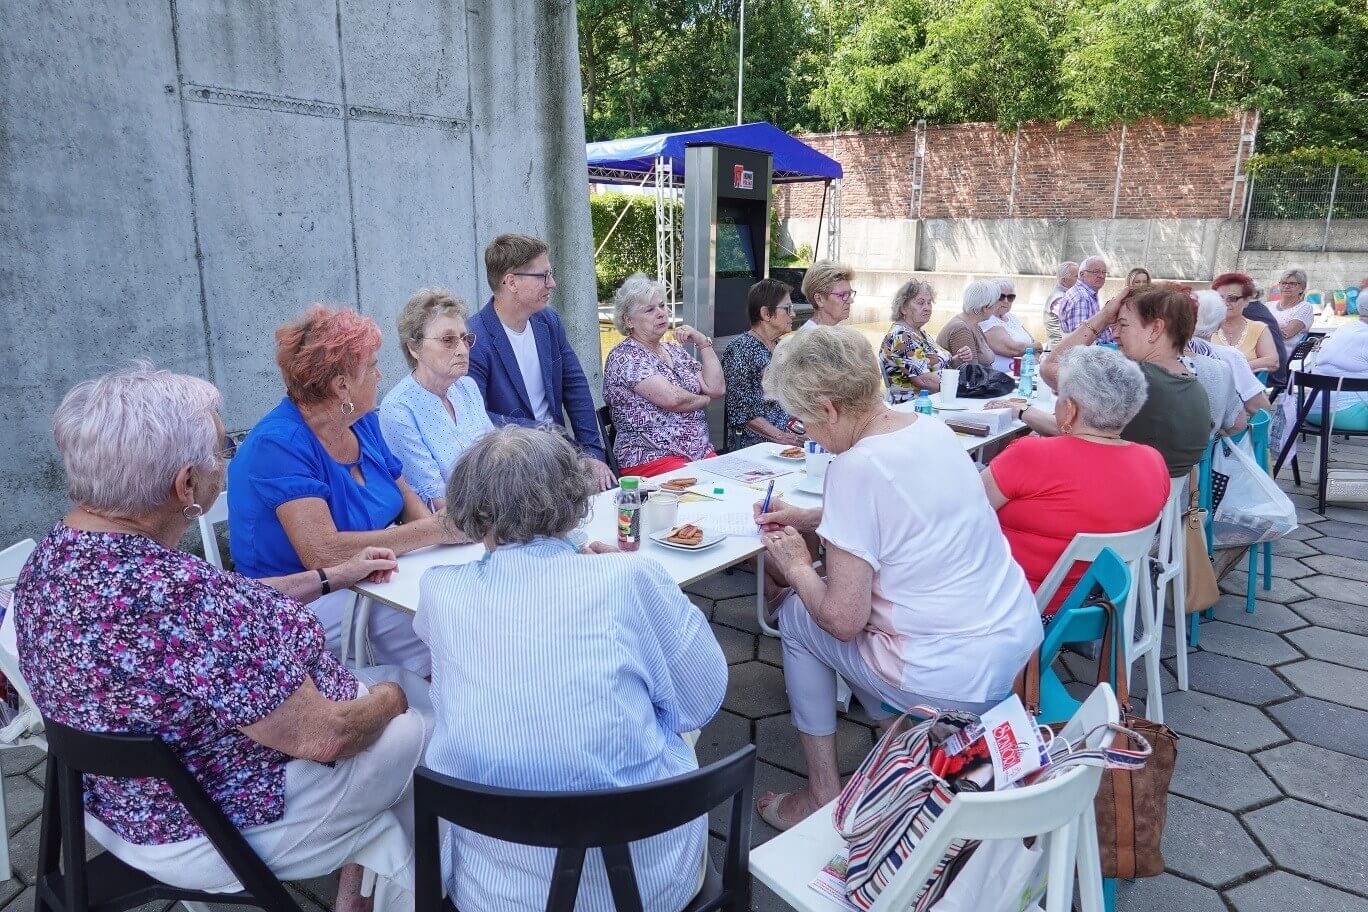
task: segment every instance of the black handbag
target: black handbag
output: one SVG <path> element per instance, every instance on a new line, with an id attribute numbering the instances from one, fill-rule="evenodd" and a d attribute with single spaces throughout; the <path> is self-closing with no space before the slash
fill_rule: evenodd
<path id="1" fill-rule="evenodd" d="M 1017 383 L 1009 374 L 975 363 L 965 364 L 960 370 L 957 396 L 964 398 L 993 398 L 1006 395 L 1014 391 Z"/>

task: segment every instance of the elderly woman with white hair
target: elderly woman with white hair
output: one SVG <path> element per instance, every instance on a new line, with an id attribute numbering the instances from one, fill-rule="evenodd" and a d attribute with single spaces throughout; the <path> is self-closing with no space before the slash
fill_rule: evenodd
<path id="1" fill-rule="evenodd" d="M 609 352 L 604 369 L 604 399 L 611 411 L 616 436 L 613 449 L 621 474 L 648 477 L 672 471 L 693 461 L 715 455 L 708 433 L 705 407 L 726 393 L 722 366 L 709 338 L 685 324 L 673 330 L 674 341 L 665 341 L 670 317 L 664 285 L 638 272 L 627 278 L 614 295 L 614 324 L 626 338 Z M 692 344 L 698 353 L 697 359 L 686 352 L 684 345 Z"/>
<path id="2" fill-rule="evenodd" d="M 1264 383 L 1256 376 L 1242 353 L 1232 347 L 1215 342 L 1213 336 L 1227 315 L 1227 300 L 1215 290 L 1206 289 L 1195 292 L 1198 305 L 1197 318 L 1194 336 L 1188 347 L 1189 358 L 1207 357 L 1219 360 L 1229 369 L 1234 398 L 1242 404 L 1246 415 L 1251 416 L 1260 410 L 1272 410 Z M 1243 426 L 1243 422 L 1232 422 L 1225 417 L 1229 411 L 1223 406 L 1218 409 L 1215 397 L 1219 397 L 1219 392 L 1209 380 L 1203 378 L 1203 366 L 1194 360 L 1199 380 L 1203 383 L 1212 402 L 1213 419 L 1228 432 L 1238 432 Z"/>
<path id="3" fill-rule="evenodd" d="M 821 326 L 835 326 L 849 318 L 856 293 L 852 285 L 855 271 L 849 266 L 831 261 L 818 261 L 806 270 L 801 285 L 802 293 L 813 309 L 810 319 L 800 326 L 800 331 Z"/>
<path id="4" fill-rule="evenodd" d="M 893 296 L 891 317 L 893 324 L 881 344 L 879 354 L 880 366 L 893 403 L 903 402 L 916 397 L 922 389 L 935 394 L 941 387 L 940 371 L 945 367 L 956 367 L 974 358 L 972 350 L 966 346 L 952 354 L 939 348 L 927 334 L 924 327 L 932 315 L 935 292 L 929 282 L 912 278 L 900 287 Z"/>
<path id="5" fill-rule="evenodd" d="M 999 302 L 1002 292 L 998 282 L 980 279 L 969 283 L 963 292 L 962 313 L 955 315 L 942 327 L 936 338 L 936 343 L 945 351 L 958 352 L 967 347 L 972 355 L 967 363 L 976 363 L 986 367 L 992 367 L 997 357 L 981 327 Z"/>
<path id="6" fill-rule="evenodd" d="M 1289 349 L 1294 348 L 1304 337 L 1314 323 L 1315 313 L 1313 305 L 1305 299 L 1308 282 L 1307 272 L 1299 267 L 1291 267 L 1283 273 L 1278 283 L 1280 295 L 1272 311 Z"/>
<path id="7" fill-rule="evenodd" d="M 423 576 L 415 628 L 432 649 L 432 692 L 438 723 L 425 763 L 437 772 L 492 787 L 558 791 L 606 789 L 642 785 L 698 769 L 688 734 L 706 724 L 719 710 L 727 685 L 727 663 L 704 615 L 694 607 L 661 565 L 641 554 L 624 554 L 594 543 L 585 554 L 566 538 L 587 516 L 596 486 L 585 461 L 567 440 L 554 433 L 510 426 L 491 432 L 474 445 L 453 470 L 446 497 L 450 522 L 490 552 L 478 562 L 432 568 Z M 542 908 L 546 901 L 554 850 L 510 844 L 453 826 L 443 850 L 447 896 L 465 912 Z M 668 833 L 633 843 L 631 849 L 644 907 L 672 912 L 681 908 L 699 891 L 708 837 L 706 816 Z M 614 907 L 603 864 L 590 863 L 579 886 L 577 909 L 608 910 Z"/>
<path id="8" fill-rule="evenodd" d="M 1126 532 L 1147 526 L 1159 515 L 1170 493 L 1169 474 L 1161 453 L 1147 445 L 1127 442 L 1121 435 L 1146 402 L 1148 384 L 1140 367 L 1119 352 L 1104 347 L 1088 346 L 1071 349 L 1061 360 L 1054 415 L 1060 436 L 1023 438 L 1011 444 L 981 472 L 982 483 L 1016 561 L 1022 567 L 1032 590 L 1037 590 L 1076 535 Z M 1087 568 L 1076 563 L 1043 614 L 1052 616 Z"/>
<path id="9" fill-rule="evenodd" d="M 477 383 L 468 376 L 470 353 L 477 336 L 467 330 L 468 307 L 462 299 L 443 287 L 416 291 L 396 318 L 402 352 L 411 370 L 385 396 L 379 407 L 380 428 L 387 444 L 403 465 L 404 473 L 414 492 L 437 512 L 444 507 L 444 485 L 456 460 L 473 442 L 493 428 Z"/>
<path id="10" fill-rule="evenodd" d="M 883 402 L 881 376 L 867 341 L 852 329 L 819 327 L 781 345 L 765 377 L 765 390 L 805 422 L 807 434 L 836 455 L 827 469 L 823 508 L 801 509 L 776 500 L 758 519 L 766 552 L 796 591 L 778 608 L 786 686 L 809 773 L 808 787 L 791 794 L 761 796 L 757 806 L 764 820 L 779 829 L 790 827 L 834 798 L 840 789 L 835 736 L 837 675 L 846 680 L 874 719 L 888 718 L 882 704 L 982 711 L 1010 694 L 1013 679 L 1042 640 L 1042 625 L 1025 577 L 1011 554 L 973 466 L 953 432 L 937 419 L 893 410 Z M 825 578 L 814 569 L 803 531 L 815 531 L 826 545 Z"/>
<path id="11" fill-rule="evenodd" d="M 327 652 L 322 625 L 304 604 L 326 591 L 324 575 L 311 571 L 258 580 L 223 571 L 176 547 L 189 526 L 220 495 L 230 450 L 219 415 L 221 395 L 203 380 L 140 365 L 81 383 L 65 396 L 54 417 L 54 431 L 74 506 L 41 542 L 23 569 L 14 594 L 19 662 L 38 709 L 49 719 L 85 731 L 151 734 L 164 740 L 277 876 L 290 881 L 326 875 L 348 862 L 363 862 L 388 884 L 375 908 L 412 908 L 411 839 L 411 776 L 422 755 L 426 724 L 407 699 L 426 704 L 423 681 L 382 682 L 393 670 L 348 671 Z M 167 784 L 158 780 L 87 777 L 84 800 L 89 834 L 122 861 L 168 884 L 213 892 L 241 890 L 234 874 Z M 325 571 L 326 580 L 339 587 L 388 576 L 396 566 L 392 550 L 371 546 Z M 339 888 L 338 909 L 358 908 L 360 868 L 347 864 Z"/>
<path id="12" fill-rule="evenodd" d="M 999 295 L 996 303 L 987 312 L 987 318 L 979 325 L 995 356 L 992 367 L 1004 372 L 1011 372 L 1012 360 L 1021 357 L 1029 347 L 1038 353 L 1043 350 L 1042 345 L 1011 311 L 1016 298 L 1015 285 L 1011 279 L 998 279 Z"/>

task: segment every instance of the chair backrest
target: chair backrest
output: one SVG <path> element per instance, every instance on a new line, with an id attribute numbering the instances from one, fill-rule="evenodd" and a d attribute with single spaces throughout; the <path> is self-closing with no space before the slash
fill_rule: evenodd
<path id="1" fill-rule="evenodd" d="M 33 703 L 31 693 L 21 673 L 18 660 L 14 605 L 12 603 L 0 623 L 0 670 L 19 696 L 21 712 L 29 712 L 31 719 L 30 732 L 36 731 L 40 718 Z M 12 584 L 5 582 L 17 578 L 23 565 L 37 547 L 33 539 L 25 539 L 0 552 L 0 588 L 12 588 Z"/>
<path id="2" fill-rule="evenodd" d="M 1319 341 L 1318 337 L 1306 335 L 1297 343 L 1288 356 L 1288 363 L 1290 364 L 1295 361 L 1302 361 L 1316 348 Z"/>
<path id="3" fill-rule="evenodd" d="M 1101 606 L 1088 603 L 1094 592 L 1099 591 L 1118 609 L 1127 603 L 1133 581 L 1130 567 L 1111 548 L 1104 548 L 1093 562 L 1054 616 L 1046 630 L 1044 640 L 1040 648 L 1041 668 L 1049 667 L 1065 643 L 1090 642 L 1099 639 L 1104 635 L 1106 624 L 1106 610 Z M 1121 631 L 1114 632 L 1114 644 L 1119 646 Z"/>
<path id="4" fill-rule="evenodd" d="M 700 817 L 731 798 L 730 826 L 722 882 L 723 896 L 714 907 L 739 910 L 750 909 L 749 853 L 755 746 L 749 745 L 705 768 L 678 777 L 628 788 L 579 792 L 534 792 L 487 787 L 441 775 L 421 766 L 415 773 L 416 908 L 422 912 L 436 912 L 441 901 L 441 868 L 438 843 L 438 820 L 444 820 L 470 831 L 512 843 L 557 849 L 546 907 L 547 912 L 571 912 L 575 905 L 587 850 L 600 848 L 617 911 L 641 912 L 642 905 L 628 844 L 674 829 Z"/>
<path id="5" fill-rule="evenodd" d="M 49 747 L 45 801 L 39 846 L 38 879 L 57 873 L 60 853 L 67 912 L 83 912 L 89 907 L 85 864 L 86 844 L 81 774 L 126 778 L 153 778 L 166 781 L 221 855 L 228 866 L 260 907 L 275 912 L 301 912 L 300 908 L 238 830 L 164 742 L 152 735 L 95 733 L 80 731 L 44 718 Z"/>
<path id="6" fill-rule="evenodd" d="M 1305 389 L 1331 392 L 1338 391 L 1356 393 L 1363 393 L 1368 392 L 1368 378 L 1341 377 L 1317 373 L 1313 371 L 1295 371 L 1295 383 Z"/>
<path id="7" fill-rule="evenodd" d="M 614 451 L 616 436 L 616 429 L 612 417 L 610 405 L 605 404 L 596 410 L 597 420 L 607 459 L 607 463 L 614 474 L 620 474 L 620 467 L 617 463 Z"/>
<path id="8" fill-rule="evenodd" d="M 216 526 L 228 522 L 229 516 L 227 494 L 226 490 L 221 492 L 213 505 L 196 520 L 206 561 L 220 570 L 224 567 L 217 539 Z"/>
<path id="9" fill-rule="evenodd" d="M 963 839 L 1016 839 L 1051 834 L 1075 823 L 1091 805 L 1104 771 L 1098 767 L 1076 766 L 1042 782 L 1006 791 L 957 794 L 881 893 L 869 912 L 883 912 L 911 908 L 928 877 L 953 841 Z M 1100 726 L 1119 721 L 1119 708 L 1110 686 L 1098 686 L 1060 733 L 1074 741 L 1087 738 L 1087 747 L 1094 748 L 1110 742 L 1113 732 Z M 1053 869 L 1061 873 L 1066 883 L 1050 883 L 1050 890 L 1064 889 L 1071 893 L 1075 861 L 1071 839 L 1049 844 Z M 1067 900 L 1060 908 L 1068 908 Z"/>
<path id="10" fill-rule="evenodd" d="M 1054 597 L 1075 562 L 1095 562 L 1104 549 L 1110 549 L 1129 567 L 1132 583 L 1124 599 L 1115 603 L 1123 615 L 1123 637 L 1129 642 L 1134 635 L 1142 577 L 1164 514 L 1162 513 L 1148 526 L 1127 532 L 1104 534 L 1082 533 L 1076 535 L 1039 587 L 1036 594 L 1037 603 L 1042 612 Z"/>

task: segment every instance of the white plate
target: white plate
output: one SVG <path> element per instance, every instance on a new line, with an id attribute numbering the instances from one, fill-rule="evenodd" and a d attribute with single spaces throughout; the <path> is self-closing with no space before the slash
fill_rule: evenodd
<path id="1" fill-rule="evenodd" d="M 806 452 L 796 456 L 791 456 L 783 455 L 783 451 L 789 447 L 776 445 L 775 449 L 773 449 L 771 453 L 774 457 L 786 462 L 802 462 L 806 460 Z"/>
<path id="2" fill-rule="evenodd" d="M 794 490 L 801 492 L 818 496 L 822 495 L 824 491 L 824 477 L 816 477 L 809 475 L 805 475 L 802 481 L 795 486 Z"/>
<path id="3" fill-rule="evenodd" d="M 674 529 L 668 529 L 649 535 L 650 539 L 663 546 L 684 551 L 700 551 L 719 544 L 727 538 L 726 534 L 719 532 L 708 532 L 705 528 L 703 540 L 697 545 L 685 545 L 665 540 Z"/>
<path id="4" fill-rule="evenodd" d="M 934 407 L 936 411 L 966 411 L 968 410 L 967 406 L 953 405 L 943 405 L 936 403 Z"/>

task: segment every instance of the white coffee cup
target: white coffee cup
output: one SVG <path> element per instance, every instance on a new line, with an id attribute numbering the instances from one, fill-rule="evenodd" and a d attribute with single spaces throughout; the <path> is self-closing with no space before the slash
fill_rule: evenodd
<path id="1" fill-rule="evenodd" d="M 661 491 L 657 491 L 650 494 L 648 499 L 642 507 L 642 521 L 643 531 L 649 534 L 670 529 L 676 524 L 679 508 L 679 496 Z"/>
<path id="2" fill-rule="evenodd" d="M 819 447 L 808 446 L 805 452 L 805 468 L 808 475 L 813 478 L 820 478 L 824 477 L 827 467 L 834 455 Z"/>
<path id="3" fill-rule="evenodd" d="M 939 395 L 941 404 L 951 404 L 957 396 L 957 392 L 959 376 L 959 369 L 943 368 L 940 373 L 941 385 Z"/>

